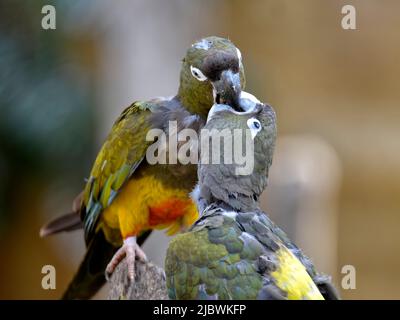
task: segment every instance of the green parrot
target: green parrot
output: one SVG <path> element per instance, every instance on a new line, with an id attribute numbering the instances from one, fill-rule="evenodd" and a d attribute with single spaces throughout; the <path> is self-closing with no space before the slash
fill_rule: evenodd
<path id="1" fill-rule="evenodd" d="M 221 143 L 220 162 L 216 163 L 202 157 L 198 169 L 199 182 L 193 192 L 193 197 L 197 202 L 201 216 L 188 232 L 176 236 L 170 243 L 165 261 L 168 292 L 170 299 L 338 299 L 338 295 L 329 278 L 316 272 L 312 263 L 290 240 L 283 231 L 272 222 L 259 206 L 259 197 L 267 185 L 268 170 L 271 165 L 276 136 L 276 116 L 270 105 L 262 104 L 251 94 L 242 95 L 240 104 L 245 112 L 238 112 L 227 105 L 216 104 L 211 109 L 204 129 L 221 131 L 226 130 L 244 132 L 238 142 L 248 146 L 253 145 L 249 154 L 254 155 L 252 171 L 238 174 L 239 162 L 225 162 L 227 153 L 223 153 L 225 143 L 230 144 L 229 140 L 225 140 Z M 246 131 L 252 140 L 243 140 Z M 210 137 L 209 144 L 214 143 Z"/>
<path id="2" fill-rule="evenodd" d="M 198 218 L 197 208 L 189 195 L 197 181 L 196 164 L 166 163 L 151 164 L 147 161 L 146 152 L 153 141 L 147 141 L 146 137 L 151 129 L 160 129 L 168 134 L 169 122 L 176 122 L 178 130 L 187 129 L 200 130 L 205 123 L 208 113 L 214 102 L 227 103 L 240 110 L 239 100 L 245 83 L 243 66 L 240 52 L 230 40 L 213 36 L 198 40 L 188 49 L 182 63 L 178 93 L 172 98 L 138 101 L 126 108 L 115 122 L 95 161 L 84 190 L 73 202 L 73 212 L 49 223 L 40 230 L 42 236 L 84 227 L 87 252 L 75 276 L 64 295 L 64 299 L 88 299 L 105 283 L 105 274 L 110 275 L 122 259 L 126 256 L 129 276 L 133 282 L 135 275 L 135 258 L 145 260 L 146 256 L 140 246 L 153 229 L 167 229 L 167 234 L 173 234 L 192 225 Z"/>

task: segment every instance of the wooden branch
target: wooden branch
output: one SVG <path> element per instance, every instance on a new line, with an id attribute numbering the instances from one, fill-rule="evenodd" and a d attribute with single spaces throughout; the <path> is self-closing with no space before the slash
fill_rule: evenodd
<path id="1" fill-rule="evenodd" d="M 127 275 L 127 267 L 125 259 L 117 267 L 109 281 L 111 288 L 108 295 L 108 299 L 113 300 L 164 300 L 168 299 L 165 276 L 164 270 L 150 262 L 144 263 L 136 260 L 136 266 L 135 270 L 136 276 L 135 282 L 130 281 Z"/>

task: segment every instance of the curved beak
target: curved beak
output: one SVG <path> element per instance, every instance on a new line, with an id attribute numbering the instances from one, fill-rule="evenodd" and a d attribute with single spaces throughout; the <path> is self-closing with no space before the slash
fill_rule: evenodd
<path id="1" fill-rule="evenodd" d="M 233 74 L 232 70 L 228 69 L 223 71 L 222 72 L 219 80 L 212 82 L 214 90 L 214 102 L 218 104 L 226 104 L 230 106 L 237 111 L 243 111 L 240 105 L 241 85 L 239 72 Z"/>

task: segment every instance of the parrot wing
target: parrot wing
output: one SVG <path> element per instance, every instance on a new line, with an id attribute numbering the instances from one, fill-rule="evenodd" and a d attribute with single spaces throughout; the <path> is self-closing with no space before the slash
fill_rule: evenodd
<path id="1" fill-rule="evenodd" d="M 83 197 L 83 202 L 81 210 L 81 217 L 84 224 L 86 242 L 89 243 L 96 229 L 102 211 L 111 204 L 114 199 L 125 183 L 132 175 L 139 166 L 145 157 L 147 148 L 152 142 L 146 141 L 146 135 L 151 126 L 146 119 L 151 114 L 151 110 L 156 104 L 149 102 L 135 102 L 124 110 L 113 126 L 111 131 L 101 149 L 96 159 L 89 178 L 85 187 Z"/>
<path id="2" fill-rule="evenodd" d="M 303 251 L 294 244 L 283 230 L 276 225 L 273 221 L 271 221 L 267 214 L 264 214 L 259 216 L 261 222 L 268 228 L 272 230 L 273 234 L 277 236 L 282 243 L 289 249 L 304 266 L 316 285 L 323 296 L 327 300 L 336 300 L 340 299 L 340 295 L 332 283 L 330 276 L 323 274 L 317 272 L 310 258 L 303 253 Z"/>
<path id="3" fill-rule="evenodd" d="M 235 223 L 234 219 L 227 219 L 221 215 L 211 215 L 206 218 L 202 217 L 190 232 L 176 236 L 171 242 L 167 252 L 166 265 L 167 284 L 169 296 L 173 299 L 255 299 L 262 286 L 262 276 L 257 272 L 254 261 L 262 253 L 262 246 L 257 242 L 249 239 L 241 240 L 240 236 L 242 232 Z"/>
<path id="4" fill-rule="evenodd" d="M 258 213 L 239 213 L 207 208 L 200 219 L 189 232 L 178 236 L 172 240 L 167 252 L 166 265 L 167 285 L 170 298 L 175 299 L 322 299 L 321 295 L 313 281 L 300 261 L 279 239 L 268 226 L 261 221 Z"/>

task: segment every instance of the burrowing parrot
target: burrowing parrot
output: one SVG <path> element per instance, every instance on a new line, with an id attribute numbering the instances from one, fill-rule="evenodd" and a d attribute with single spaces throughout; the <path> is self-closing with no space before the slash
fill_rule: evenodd
<path id="1" fill-rule="evenodd" d="M 149 164 L 146 158 L 146 150 L 154 141 L 147 141 L 146 136 L 151 129 L 160 129 L 168 134 L 169 122 L 176 121 L 178 130 L 189 128 L 197 131 L 205 124 L 208 113 L 215 101 L 228 103 L 239 108 L 238 103 L 245 80 L 243 66 L 240 52 L 231 41 L 215 36 L 204 38 L 190 46 L 182 62 L 178 92 L 173 98 L 138 101 L 126 108 L 115 122 L 96 159 L 84 189 L 74 202 L 73 213 L 62 217 L 42 227 L 41 236 L 76 229 L 83 225 L 87 247 L 87 252 L 75 276 L 64 295 L 65 299 L 81 299 L 90 298 L 105 282 L 104 272 L 111 274 L 120 261 L 126 256 L 129 276 L 134 281 L 135 257 L 144 260 L 146 256 L 139 246 L 153 229 L 167 229 L 168 234 L 174 234 L 182 228 L 191 226 L 198 217 L 198 210 L 189 195 L 197 181 L 196 164 Z"/>
<path id="2" fill-rule="evenodd" d="M 339 298 L 328 276 L 317 274 L 312 263 L 269 218 L 259 207 L 259 197 L 266 186 L 269 168 L 271 164 L 276 135 L 276 119 L 274 111 L 269 105 L 260 103 L 254 96 L 248 94 L 241 100 L 242 108 L 247 112 L 237 112 L 227 105 L 218 104 L 212 107 L 204 129 L 221 131 L 227 129 L 233 132 L 238 129 L 243 133 L 238 144 L 253 145 L 248 151 L 250 156 L 254 155 L 253 169 L 247 173 L 236 171 L 243 165 L 236 161 L 226 162 L 226 154 L 222 155 L 220 163 L 206 162 L 202 156 L 198 169 L 199 182 L 193 192 L 193 197 L 198 204 L 201 216 L 188 232 L 176 236 L 170 243 L 165 261 L 168 293 L 171 299 L 334 299 Z M 223 153 L 223 144 L 232 142 L 221 141 L 221 156 Z M 246 131 L 251 139 L 244 140 Z M 234 152 L 243 152 L 238 150 L 232 147 Z M 215 142 L 210 139 L 210 145 Z"/>

